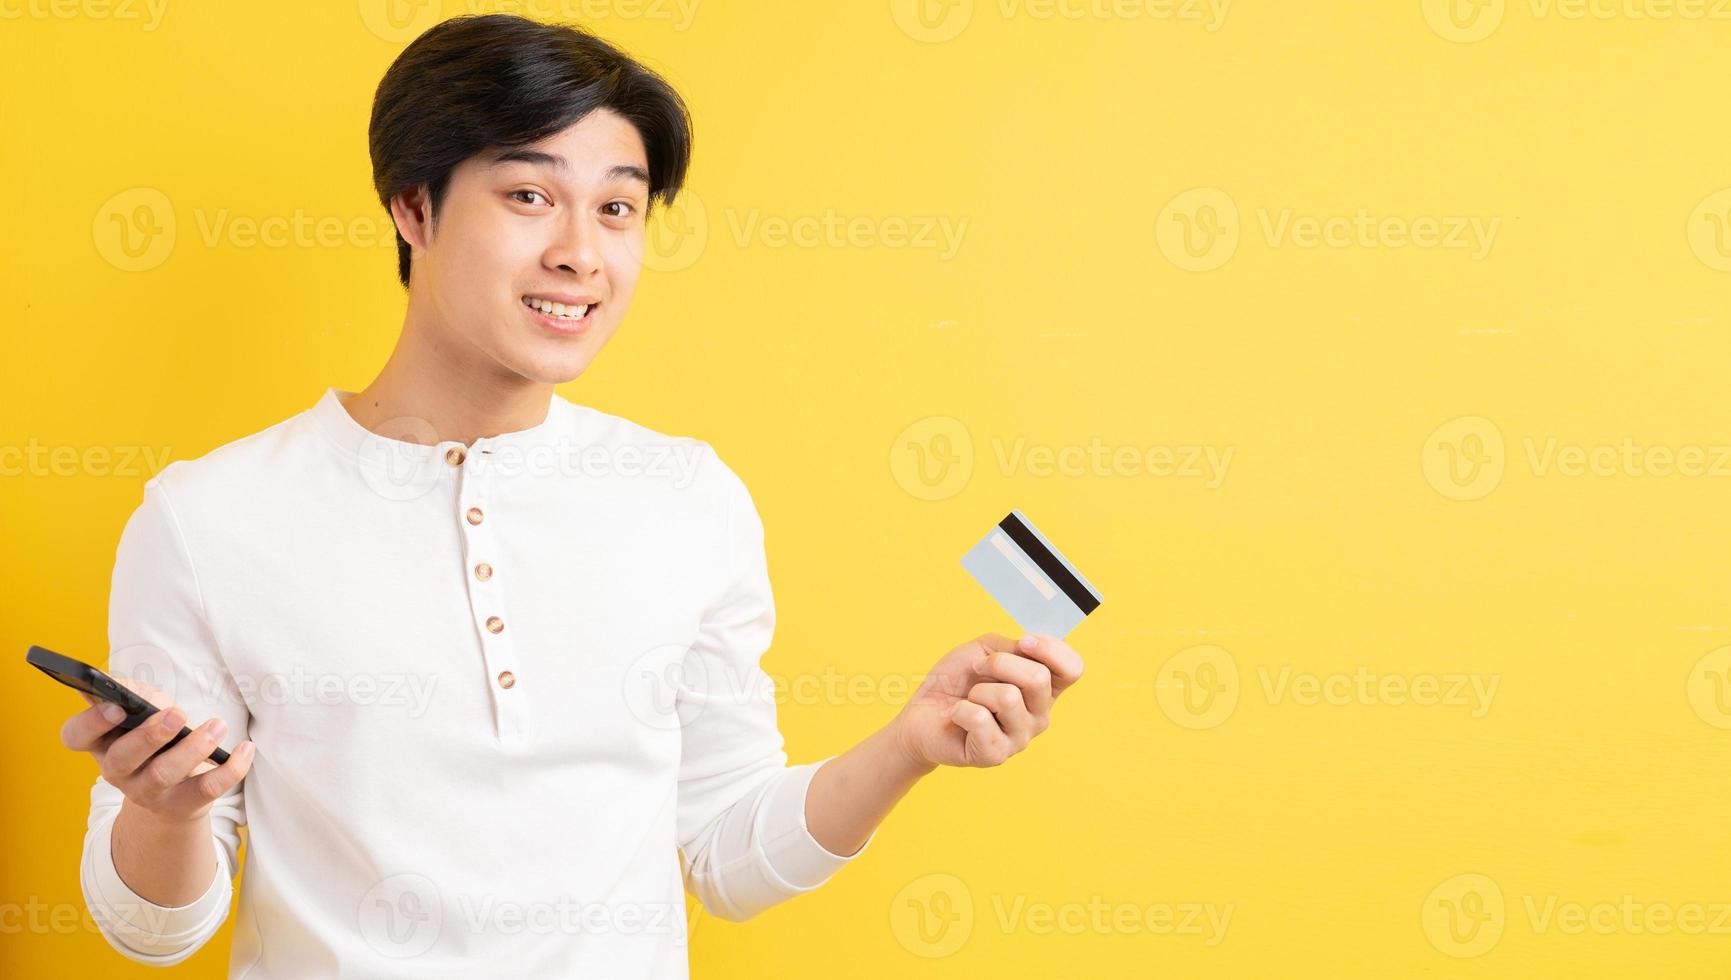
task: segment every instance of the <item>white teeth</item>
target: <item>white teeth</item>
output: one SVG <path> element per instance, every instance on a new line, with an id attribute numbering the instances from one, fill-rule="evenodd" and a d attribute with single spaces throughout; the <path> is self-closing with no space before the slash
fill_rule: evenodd
<path id="1" fill-rule="evenodd" d="M 549 315 L 565 319 L 581 319 L 589 309 L 589 305 L 567 305 L 525 296 L 521 301 L 527 306 Z"/>

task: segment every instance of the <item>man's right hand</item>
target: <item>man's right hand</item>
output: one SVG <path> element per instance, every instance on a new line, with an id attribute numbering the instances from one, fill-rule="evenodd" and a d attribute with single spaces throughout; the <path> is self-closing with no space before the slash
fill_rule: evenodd
<path id="1" fill-rule="evenodd" d="M 186 712 L 168 702 L 162 691 L 146 683 L 116 675 L 115 679 L 161 709 L 130 732 L 116 726 L 126 716 L 118 706 L 79 692 L 91 706 L 66 720 L 61 732 L 62 742 L 67 748 L 92 754 L 105 780 L 120 790 L 128 803 L 164 824 L 190 823 L 204 819 L 218 798 L 246 777 L 253 759 L 253 743 L 245 740 L 235 747 L 226 763 L 217 766 L 206 759 L 227 732 L 221 717 L 210 718 L 167 752 L 156 753 L 186 725 Z"/>

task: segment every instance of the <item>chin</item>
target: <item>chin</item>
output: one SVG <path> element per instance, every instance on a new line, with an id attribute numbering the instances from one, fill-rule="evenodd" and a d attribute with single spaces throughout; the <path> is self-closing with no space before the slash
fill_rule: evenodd
<path id="1" fill-rule="evenodd" d="M 565 354 L 561 356 L 557 354 L 531 360 L 529 363 L 519 366 L 517 373 L 524 377 L 539 383 L 562 384 L 579 378 L 589 366 L 594 356 L 588 351 L 579 355 Z"/>

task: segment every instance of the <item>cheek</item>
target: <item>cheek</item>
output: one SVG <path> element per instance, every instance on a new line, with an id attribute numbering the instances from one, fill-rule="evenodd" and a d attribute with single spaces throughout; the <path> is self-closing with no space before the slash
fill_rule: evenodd
<path id="1" fill-rule="evenodd" d="M 606 264 L 609 293 L 617 308 L 622 310 L 632 295 L 641 273 L 643 240 L 640 232 L 633 237 L 621 236 L 609 250 L 606 260 Z"/>
<path id="2" fill-rule="evenodd" d="M 451 214 L 449 227 L 443 226 L 438 231 L 447 232 L 442 264 L 448 280 L 475 283 L 494 277 L 498 269 L 515 269 L 523 259 L 521 253 L 533 255 L 535 246 L 523 233 L 523 229 L 512 229 L 508 216 L 497 213 L 461 211 Z"/>

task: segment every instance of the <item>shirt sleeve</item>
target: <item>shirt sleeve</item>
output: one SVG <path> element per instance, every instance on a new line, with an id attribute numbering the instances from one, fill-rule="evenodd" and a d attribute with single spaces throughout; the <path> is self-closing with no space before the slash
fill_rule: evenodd
<path id="1" fill-rule="evenodd" d="M 145 484 L 143 501 L 126 523 L 117 551 L 110 596 L 108 672 L 148 681 L 185 710 L 191 728 L 218 714 L 228 725 L 223 747 L 231 748 L 247 737 L 248 713 L 220 655 L 206 620 L 202 594 L 186 543 L 162 482 L 173 465 Z M 181 907 L 157 906 L 138 895 L 119 877 L 112 856 L 112 829 L 124 798 L 119 790 L 100 776 L 95 781 L 81 863 L 81 886 L 92 917 L 111 946 L 128 958 L 155 966 L 173 965 L 191 956 L 217 931 L 228 913 L 244 818 L 244 801 L 240 785 L 221 796 L 209 811 L 217 873 L 201 898 Z"/>
<path id="2" fill-rule="evenodd" d="M 773 685 L 759 663 L 771 640 L 775 619 L 761 520 L 742 481 L 711 453 L 726 485 L 727 582 L 700 626 L 698 638 L 686 655 L 677 701 L 682 725 L 682 758 L 679 776 L 678 830 L 687 887 L 711 914 L 735 921 L 747 919 L 775 904 L 818 887 L 869 846 L 871 839 L 852 855 L 833 855 L 810 835 L 805 818 L 805 800 L 811 778 L 827 760 L 789 767 L 777 724 Z"/>

